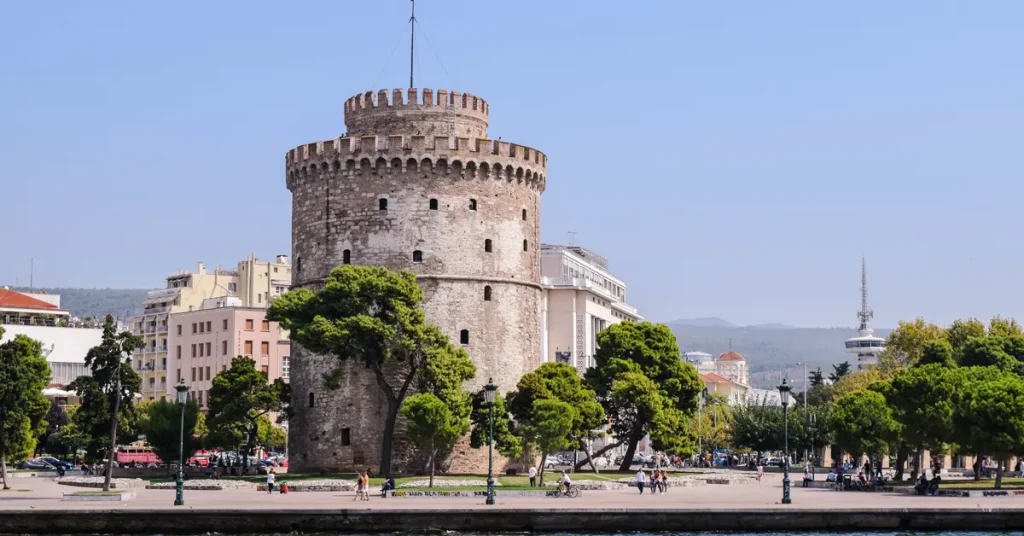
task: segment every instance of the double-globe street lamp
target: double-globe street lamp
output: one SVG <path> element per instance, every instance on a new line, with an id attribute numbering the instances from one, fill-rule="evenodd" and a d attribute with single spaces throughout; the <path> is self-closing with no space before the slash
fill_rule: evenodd
<path id="1" fill-rule="evenodd" d="M 183 457 L 184 417 L 188 387 L 182 378 L 176 387 L 177 395 L 177 402 L 180 408 L 180 431 L 179 454 L 178 467 L 176 483 L 176 493 L 174 505 L 179 506 L 184 505 L 183 496 Z"/>
<path id="2" fill-rule="evenodd" d="M 485 400 L 489 413 L 488 422 L 489 420 L 488 445 L 488 467 L 487 492 L 486 505 L 495 505 L 493 469 L 493 411 L 497 386 L 493 383 L 493 379 L 491 378 L 485 388 L 484 392 Z"/>
<path id="3" fill-rule="evenodd" d="M 787 380 L 783 378 L 782 383 L 778 388 L 783 409 L 784 425 L 784 449 L 783 464 L 784 472 L 782 504 L 791 504 L 790 488 L 789 467 L 788 432 L 788 406 L 790 398 L 791 387 L 788 384 Z"/>

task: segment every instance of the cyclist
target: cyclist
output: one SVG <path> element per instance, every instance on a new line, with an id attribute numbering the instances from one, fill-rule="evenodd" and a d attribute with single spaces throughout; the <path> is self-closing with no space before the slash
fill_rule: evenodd
<path id="1" fill-rule="evenodd" d="M 568 474 L 565 470 L 562 470 L 561 477 L 558 482 L 558 487 L 557 489 L 560 494 L 567 494 L 571 486 L 571 480 Z"/>

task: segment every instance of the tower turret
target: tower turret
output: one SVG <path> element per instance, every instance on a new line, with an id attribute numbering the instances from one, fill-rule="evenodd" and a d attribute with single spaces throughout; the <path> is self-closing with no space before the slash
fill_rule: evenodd
<path id="1" fill-rule="evenodd" d="M 861 299 L 861 308 L 857 313 L 859 321 L 858 335 L 846 341 L 847 352 L 858 354 L 858 368 L 862 369 L 877 364 L 879 356 L 885 348 L 885 339 L 874 336 L 874 332 L 870 322 L 873 317 L 873 312 L 868 306 L 867 295 L 866 260 L 862 255 Z"/>

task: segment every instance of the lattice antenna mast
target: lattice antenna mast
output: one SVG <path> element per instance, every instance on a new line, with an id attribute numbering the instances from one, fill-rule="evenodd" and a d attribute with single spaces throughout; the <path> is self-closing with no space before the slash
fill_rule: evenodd
<path id="1" fill-rule="evenodd" d="M 861 310 L 857 313 L 863 327 L 866 327 L 869 322 L 873 317 L 873 311 L 868 306 L 868 295 L 866 273 L 866 260 L 864 256 L 862 256 L 862 286 L 861 290 L 862 296 L 862 305 Z"/>
<path id="2" fill-rule="evenodd" d="M 414 82 L 414 53 L 415 31 L 415 25 L 416 21 L 415 12 L 415 0 L 411 0 L 410 35 L 410 77 L 409 88 L 415 87 Z"/>

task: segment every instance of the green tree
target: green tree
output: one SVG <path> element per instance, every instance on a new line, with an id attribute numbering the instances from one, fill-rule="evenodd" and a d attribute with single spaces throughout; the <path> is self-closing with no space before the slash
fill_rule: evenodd
<path id="1" fill-rule="evenodd" d="M 782 433 L 783 421 L 781 407 L 768 405 L 767 400 L 753 401 L 733 408 L 731 427 L 732 441 L 735 446 L 754 450 L 759 460 L 763 452 L 783 449 L 783 443 Z"/>
<path id="2" fill-rule="evenodd" d="M 544 461 L 549 453 L 565 449 L 573 445 L 572 439 L 574 424 L 580 417 L 578 409 L 571 404 L 555 399 L 534 399 L 529 414 L 529 418 L 523 429 L 523 436 L 527 442 L 537 446 L 542 454 L 542 469 L 540 473 L 540 486 L 544 485 L 545 475 L 543 469 Z"/>
<path id="3" fill-rule="evenodd" d="M 913 366 L 918 367 L 931 364 L 936 364 L 945 367 L 950 368 L 958 366 L 954 357 L 954 352 L 950 343 L 945 340 L 933 340 L 925 343 L 924 349 L 921 357 Z"/>
<path id="4" fill-rule="evenodd" d="M 971 337 L 966 343 L 963 350 L 960 365 L 966 367 L 983 367 L 994 366 L 1006 371 L 1021 374 L 1024 370 L 1021 361 L 1024 356 L 1024 336 L 1016 335 L 990 335 L 982 337 Z"/>
<path id="5" fill-rule="evenodd" d="M 82 400 L 82 405 L 75 415 L 79 428 L 90 437 L 86 446 L 94 460 L 99 457 L 104 448 L 109 460 L 115 461 L 118 428 L 121 423 L 132 426 L 136 417 L 134 409 L 134 396 L 140 391 L 141 379 L 131 367 L 131 354 L 142 345 L 142 340 L 128 331 L 117 332 L 113 316 L 108 314 L 103 325 L 101 343 L 89 350 L 85 358 L 85 364 L 90 368 L 91 376 L 80 377 L 68 385 L 69 390 L 76 391 Z M 109 492 L 113 463 L 108 463 L 106 468 L 103 489 Z"/>
<path id="6" fill-rule="evenodd" d="M 58 433 L 59 441 L 66 446 L 68 452 L 74 454 L 81 448 L 85 447 L 89 441 L 86 433 L 82 431 L 76 422 L 75 416 L 80 406 L 76 404 L 67 406 L 64 409 L 68 419 L 68 424 L 61 428 Z"/>
<path id="7" fill-rule="evenodd" d="M 701 411 L 693 415 L 689 427 L 700 440 L 700 444 L 704 449 L 717 448 L 723 448 L 731 446 L 732 436 L 730 430 L 730 424 L 732 420 L 732 413 L 726 397 L 717 393 L 709 393 L 706 398 L 705 403 Z"/>
<path id="8" fill-rule="evenodd" d="M 965 320 L 959 319 L 954 321 L 946 330 L 945 337 L 950 346 L 953 353 L 953 359 L 958 363 L 961 359 L 963 350 L 968 340 L 974 337 L 983 337 L 987 334 L 985 324 L 976 319 L 972 318 Z"/>
<path id="9" fill-rule="evenodd" d="M 829 423 L 831 405 L 809 405 L 806 410 L 802 405 L 797 404 L 790 407 L 788 419 L 789 441 L 790 448 L 800 452 L 808 451 L 813 458 L 812 449 L 819 449 L 828 445 L 833 441 Z M 814 418 L 814 425 L 810 424 L 812 414 Z"/>
<path id="10" fill-rule="evenodd" d="M 49 409 L 46 414 L 45 419 L 46 425 L 39 437 L 38 437 L 35 450 L 37 454 L 44 450 L 49 454 L 55 456 L 64 456 L 68 453 L 67 446 L 61 439 L 59 434 L 60 430 L 69 424 L 69 420 L 67 415 L 62 406 L 54 399 L 49 402 Z"/>
<path id="11" fill-rule="evenodd" d="M 880 356 L 878 367 L 882 370 L 884 377 L 889 377 L 898 370 L 909 367 L 918 361 L 923 354 L 924 348 L 926 342 L 945 338 L 945 330 L 939 326 L 927 322 L 921 317 L 912 322 L 901 321 L 896 328 L 890 334 L 886 341 L 886 348 Z"/>
<path id="12" fill-rule="evenodd" d="M 990 336 L 1017 337 L 1024 336 L 1024 332 L 1015 319 L 1005 319 L 995 315 L 990 322 L 988 332 Z"/>
<path id="13" fill-rule="evenodd" d="M 353 265 L 344 265 L 332 270 L 319 293 L 304 288 L 292 291 L 275 300 L 268 311 L 269 318 L 280 322 L 282 327 L 290 331 L 291 339 L 312 352 L 337 357 L 337 367 L 325 379 L 328 387 L 339 388 L 339 380 L 346 370 L 354 371 L 356 366 L 369 368 L 388 403 L 384 431 L 382 436 L 380 474 L 390 474 L 395 426 L 403 400 L 416 388 L 418 379 L 432 357 L 453 352 L 449 338 L 436 326 L 427 323 L 420 305 L 424 297 L 413 273 L 406 271 L 396 273 L 385 268 Z"/>
<path id="14" fill-rule="evenodd" d="M 872 463 L 888 452 L 890 443 L 896 438 L 899 431 L 899 424 L 893 419 L 891 410 L 887 404 L 884 396 L 878 392 L 866 390 L 857 390 L 842 396 L 833 406 L 830 417 L 830 427 L 833 433 L 835 446 L 855 456 L 866 455 Z"/>
<path id="15" fill-rule="evenodd" d="M 965 370 L 965 383 L 959 397 L 955 400 L 953 420 L 954 436 L 957 444 L 966 451 L 977 453 L 980 460 L 981 454 L 990 454 L 998 460 L 996 488 L 1001 488 L 1003 466 L 1010 457 L 1024 449 L 1024 381 L 1018 376 L 994 367 L 977 367 L 972 370 Z M 979 474 L 976 465 L 976 479 Z"/>
<path id="16" fill-rule="evenodd" d="M 956 399 L 963 387 L 963 376 L 955 367 L 951 367 L 942 360 L 928 364 L 921 364 L 934 359 L 936 355 L 949 359 L 952 347 L 944 341 L 931 341 L 922 358 L 914 367 L 898 371 L 891 380 L 880 385 L 877 390 L 884 395 L 892 411 L 893 418 L 901 424 L 899 443 L 903 443 L 917 452 L 920 461 L 925 449 L 937 452 L 953 439 L 953 412 Z M 920 468 L 914 467 L 914 477 Z"/>
<path id="17" fill-rule="evenodd" d="M 811 371 L 808 377 L 809 381 L 812 388 L 824 385 L 824 377 L 820 366 L 815 369 Z"/>
<path id="18" fill-rule="evenodd" d="M 829 379 L 833 382 L 837 382 L 847 376 L 851 373 L 851 364 L 847 361 L 837 364 L 832 364 L 833 372 L 829 374 Z"/>
<path id="19" fill-rule="evenodd" d="M 414 443 L 428 452 L 430 477 L 429 482 L 429 487 L 433 487 L 437 455 L 440 450 L 446 450 L 453 446 L 455 441 L 468 430 L 468 420 L 454 415 L 447 404 L 432 393 L 421 393 L 408 397 L 404 402 L 401 411 L 407 422 L 407 436 Z"/>
<path id="20" fill-rule="evenodd" d="M 565 403 L 573 408 L 571 425 L 567 431 L 567 440 L 573 445 L 578 445 L 585 439 L 590 437 L 594 431 L 605 423 L 605 414 L 603 408 L 596 400 L 596 395 L 581 379 L 574 368 L 566 364 L 548 362 L 522 377 L 517 384 L 517 390 L 506 394 L 509 411 L 519 428 L 517 435 L 523 438 L 526 444 L 538 447 L 541 451 L 541 458 L 538 469 L 543 474 L 546 457 L 553 451 L 547 450 L 540 442 L 542 432 L 546 434 L 556 429 L 547 424 L 541 425 L 531 420 L 537 415 L 547 415 L 546 411 L 554 406 L 545 405 L 541 413 L 534 413 L 537 400 L 553 400 Z M 549 436 L 542 436 L 548 446 L 555 443 Z"/>
<path id="21" fill-rule="evenodd" d="M 504 396 L 496 392 L 493 410 L 493 432 L 494 448 L 502 455 L 511 459 L 517 458 L 523 454 L 523 442 L 517 431 Z M 472 427 L 470 439 L 471 448 L 481 448 L 488 445 L 489 421 L 492 412 L 485 402 L 484 391 L 480 390 L 472 397 L 472 408 L 471 419 Z"/>
<path id="22" fill-rule="evenodd" d="M 284 449 L 287 442 L 287 435 L 281 427 L 275 426 L 267 415 L 262 415 L 257 420 L 257 424 L 256 443 L 268 450 L 277 451 Z"/>
<path id="23" fill-rule="evenodd" d="M 270 384 L 266 373 L 256 368 L 255 361 L 242 355 L 232 359 L 231 366 L 214 377 L 210 391 L 207 424 L 213 434 L 219 437 L 231 437 L 239 433 L 246 446 L 246 454 L 243 458 L 243 467 L 248 468 L 248 458 L 256 445 L 259 419 L 273 413 L 286 417 L 289 413 L 290 387 L 279 378 Z"/>
<path id="24" fill-rule="evenodd" d="M 681 361 L 676 339 L 667 326 L 662 324 L 623 322 L 609 327 L 597 335 L 598 348 L 594 355 L 596 366 L 588 370 L 586 377 L 611 419 L 611 430 L 615 437 L 626 442 L 627 448 L 620 470 L 627 471 L 641 439 L 649 433 L 656 449 L 681 454 L 692 452 L 695 447 L 693 431 L 686 428 L 690 417 L 696 411 L 699 393 L 705 388 L 694 366 Z"/>
<path id="25" fill-rule="evenodd" d="M 9 489 L 6 465 L 8 459 L 15 459 L 27 456 L 33 452 L 38 435 L 46 429 L 45 417 L 50 405 L 42 393 L 50 378 L 50 371 L 40 343 L 23 335 L 17 335 L 14 339 L 0 344 L 0 471 L 3 482 L 3 489 Z M 0 327 L 0 338 L 4 334 Z"/>
<path id="26" fill-rule="evenodd" d="M 196 437 L 195 430 L 200 413 L 198 404 L 191 400 L 187 401 L 183 409 L 178 403 L 165 400 L 160 400 L 147 405 L 145 409 L 147 417 L 139 429 L 146 435 L 147 441 L 161 461 L 168 464 L 177 463 L 180 451 L 187 462 L 201 446 L 201 439 Z M 182 412 L 184 408 L 184 426 L 182 429 Z"/>

